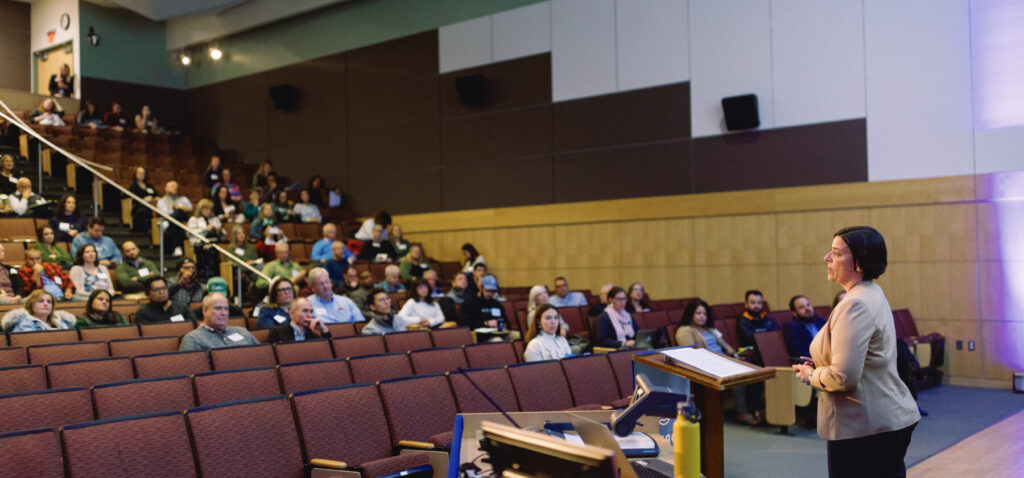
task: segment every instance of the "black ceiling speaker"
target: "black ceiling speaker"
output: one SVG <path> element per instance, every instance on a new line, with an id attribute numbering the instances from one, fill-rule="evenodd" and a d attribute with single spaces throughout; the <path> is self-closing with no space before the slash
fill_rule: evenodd
<path id="1" fill-rule="evenodd" d="M 269 88 L 269 93 L 272 99 L 273 105 L 275 109 L 289 112 L 297 110 L 299 106 L 299 91 L 293 86 L 289 84 L 283 84 Z"/>
<path id="2" fill-rule="evenodd" d="M 455 78 L 455 86 L 462 104 L 479 106 L 487 104 L 487 95 L 486 80 L 482 74 L 478 73 Z"/>
<path id="3" fill-rule="evenodd" d="M 756 128 L 760 126 L 758 108 L 758 102 L 756 94 L 746 94 L 737 96 L 722 98 L 721 102 L 725 118 L 726 126 L 728 131 L 745 130 Z"/>

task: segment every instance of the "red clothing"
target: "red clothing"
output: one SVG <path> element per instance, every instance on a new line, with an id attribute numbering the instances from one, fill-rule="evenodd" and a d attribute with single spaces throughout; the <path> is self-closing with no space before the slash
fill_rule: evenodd
<path id="1" fill-rule="evenodd" d="M 75 290 L 74 285 L 67 273 L 56 263 L 42 262 L 43 274 L 59 285 L 63 291 L 70 288 L 73 294 Z M 24 283 L 24 294 L 28 294 L 38 288 L 42 288 L 42 285 L 37 285 L 33 278 L 33 270 L 29 267 L 22 266 L 18 268 L 18 272 Z"/>

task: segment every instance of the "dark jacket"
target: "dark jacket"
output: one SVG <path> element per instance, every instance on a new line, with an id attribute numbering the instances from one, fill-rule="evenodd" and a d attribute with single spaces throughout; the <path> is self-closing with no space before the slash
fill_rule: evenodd
<path id="1" fill-rule="evenodd" d="M 362 249 L 358 258 L 374 261 L 377 254 L 381 253 L 385 254 L 394 261 L 398 260 L 398 256 L 393 246 L 389 241 L 382 241 L 376 242 L 372 241 L 365 241 Z"/>
<path id="2" fill-rule="evenodd" d="M 614 326 L 611 321 L 612 320 L 606 311 L 603 311 L 598 317 L 596 329 L 597 329 L 597 346 L 604 347 L 617 348 L 623 346 L 623 342 L 618 341 L 616 332 Z M 632 326 L 634 333 L 632 336 L 627 336 L 627 339 L 634 339 L 639 328 L 635 318 L 630 314 Z"/>
<path id="3" fill-rule="evenodd" d="M 488 300 L 483 299 L 478 295 L 474 295 L 466 298 L 461 307 L 459 325 L 470 327 L 472 329 L 480 328 L 485 326 L 485 322 L 494 319 L 504 319 L 508 324 L 508 319 L 500 302 L 494 299 Z"/>
<path id="4" fill-rule="evenodd" d="M 778 324 L 763 311 L 759 317 L 750 317 L 746 311 L 737 318 L 737 329 L 738 339 L 741 347 L 754 347 L 756 352 L 756 342 L 754 338 L 754 333 L 780 330 Z M 755 355 L 750 358 L 750 362 L 760 365 L 763 363 L 758 350 Z"/>
<path id="5" fill-rule="evenodd" d="M 290 321 L 269 328 L 268 343 L 295 342 L 295 333 Z M 332 339 L 330 332 L 319 334 L 306 327 L 306 340 L 325 339 Z"/>
<path id="6" fill-rule="evenodd" d="M 792 357 L 810 356 L 809 348 L 810 344 L 814 338 L 799 319 L 795 318 L 787 322 L 783 327 L 783 334 L 788 352 Z M 813 317 L 813 324 L 820 330 L 825 326 L 827 319 L 819 317 Z"/>

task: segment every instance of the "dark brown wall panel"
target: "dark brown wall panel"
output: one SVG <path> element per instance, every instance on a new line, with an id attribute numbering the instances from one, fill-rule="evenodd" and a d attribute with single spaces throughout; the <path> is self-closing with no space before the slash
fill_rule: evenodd
<path id="1" fill-rule="evenodd" d="M 861 119 L 843 121 L 694 139 L 693 146 L 695 193 L 783 187 L 846 182 L 867 181 L 866 121 Z"/>
<path id="2" fill-rule="evenodd" d="M 111 102 L 115 100 L 121 103 L 124 111 L 132 118 L 140 111 L 143 105 L 148 105 L 161 126 L 172 128 L 184 128 L 189 126 L 186 108 L 186 92 L 182 90 L 86 77 L 81 77 L 82 90 L 88 92 L 88 98 L 96 104 L 101 112 L 107 111 Z"/>
<path id="3" fill-rule="evenodd" d="M 600 147 L 690 137 L 689 83 L 679 83 L 670 85 L 612 94 L 553 104 L 554 151 L 568 151 Z"/>
<path id="4" fill-rule="evenodd" d="M 442 182 L 439 168 L 414 170 L 396 170 L 389 173 L 370 177 L 351 177 L 346 195 L 351 198 L 351 206 L 361 214 L 372 215 L 377 211 L 383 209 L 393 213 L 411 213 L 432 212 L 441 210 L 441 194 Z"/>
<path id="5" fill-rule="evenodd" d="M 419 77 L 438 76 L 438 39 L 436 30 L 417 34 L 353 50 L 348 53 L 349 70 L 352 83 L 357 86 L 382 80 L 401 78 L 409 79 Z"/>
<path id="6" fill-rule="evenodd" d="M 316 173 L 324 177 L 328 185 L 338 184 L 346 179 L 348 166 L 343 137 L 325 137 L 317 139 L 276 146 L 270 148 L 269 156 L 273 161 L 278 173 L 287 177 L 292 181 L 301 181 L 304 186 L 309 178 Z"/>
<path id="7" fill-rule="evenodd" d="M 364 132 L 352 132 L 349 136 L 349 145 L 350 171 L 353 176 L 375 175 L 369 180 L 385 182 L 389 174 L 394 171 L 440 166 L 439 125 L 435 122 L 394 126 L 386 129 Z"/>
<path id="8" fill-rule="evenodd" d="M 554 191 L 554 202 L 568 202 L 664 195 L 685 194 L 693 192 L 691 184 L 692 169 L 689 140 L 678 140 L 668 143 L 652 144 L 556 155 L 553 159 Z"/>
<path id="9" fill-rule="evenodd" d="M 500 110 L 532 105 L 551 103 L 551 69 L 550 54 L 546 53 L 538 55 L 447 73 L 440 76 L 440 113 L 443 118 L 476 114 L 481 112 Z M 462 105 L 455 86 L 455 78 L 478 73 L 483 76 L 486 83 L 487 103 L 480 106 Z"/>
<path id="10" fill-rule="evenodd" d="M 285 144 L 328 137 L 344 137 L 346 129 L 345 100 L 346 72 L 344 56 L 335 55 L 327 58 L 302 63 L 270 71 L 265 76 L 268 89 L 262 94 L 269 98 L 269 88 L 277 85 L 288 84 L 296 88 L 299 94 L 299 108 L 291 112 L 275 110 L 270 102 L 268 125 L 271 145 Z"/>
<path id="11" fill-rule="evenodd" d="M 351 130 L 359 131 L 382 128 L 397 124 L 433 120 L 437 119 L 437 77 L 431 77 L 407 81 L 381 81 L 365 85 L 350 84 L 347 97 L 348 109 L 348 123 Z"/>
<path id="12" fill-rule="evenodd" d="M 31 45 L 30 16 L 31 4 L 10 0 L 0 0 L 0 66 L 0 88 L 6 88 L 27 91 L 31 91 L 31 65 L 30 61 Z"/>
<path id="13" fill-rule="evenodd" d="M 443 176 L 442 205 L 444 210 L 455 210 L 549 203 L 553 200 L 552 193 L 551 158 L 545 157 L 521 158 L 475 163 L 445 167 Z"/>
<path id="14" fill-rule="evenodd" d="M 457 164 L 525 156 L 534 156 L 549 153 L 551 143 L 551 105 L 543 105 L 524 109 L 517 109 L 489 114 L 469 116 L 442 122 L 442 156 L 444 164 Z"/>

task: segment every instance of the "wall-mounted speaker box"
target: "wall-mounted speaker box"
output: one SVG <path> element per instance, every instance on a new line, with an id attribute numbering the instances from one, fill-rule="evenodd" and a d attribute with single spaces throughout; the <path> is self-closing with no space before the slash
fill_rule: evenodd
<path id="1" fill-rule="evenodd" d="M 455 78 L 455 86 L 462 104 L 479 106 L 487 103 L 487 95 L 486 80 L 482 74 L 478 73 Z"/>
<path id="2" fill-rule="evenodd" d="M 722 98 L 721 102 L 725 118 L 727 130 L 731 131 L 752 129 L 759 127 L 759 123 L 758 103 L 756 94 L 746 94 L 737 96 Z"/>
<path id="3" fill-rule="evenodd" d="M 1013 389 L 1015 393 L 1024 393 L 1024 372 L 1015 372 L 1013 375 Z"/>
<path id="4" fill-rule="evenodd" d="M 291 112 L 297 110 L 299 106 L 299 91 L 293 86 L 289 84 L 283 84 L 269 88 L 269 93 L 272 99 L 273 105 L 276 110 L 287 111 Z"/>

